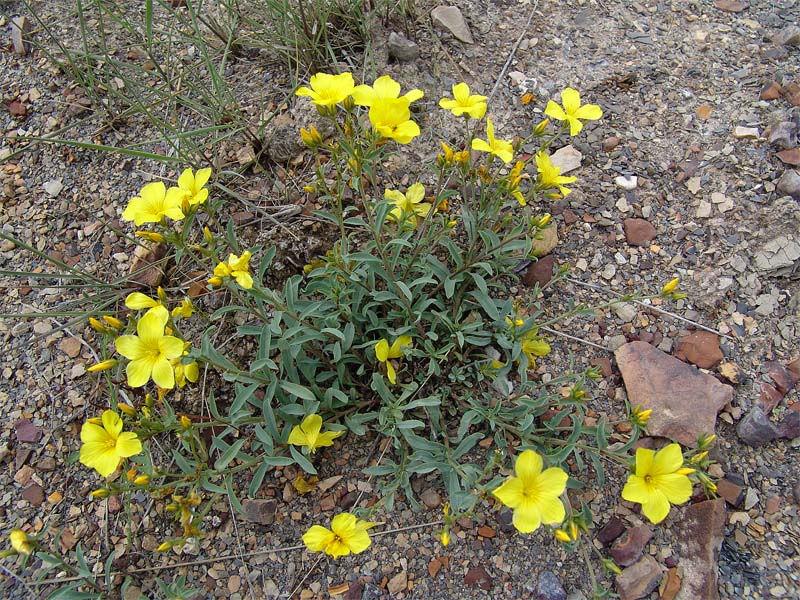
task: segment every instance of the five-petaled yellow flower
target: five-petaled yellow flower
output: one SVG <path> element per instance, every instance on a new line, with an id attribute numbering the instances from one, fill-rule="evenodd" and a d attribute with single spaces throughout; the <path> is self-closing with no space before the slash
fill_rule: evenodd
<path id="1" fill-rule="evenodd" d="M 92 419 L 82 425 L 81 436 L 80 462 L 86 466 L 95 469 L 102 477 L 107 477 L 115 471 L 123 459 L 139 454 L 142 450 L 142 445 L 135 432 L 122 432 L 123 424 L 121 417 L 115 412 L 111 410 L 103 411 L 100 424 L 93 422 L 99 419 Z"/>
<path id="2" fill-rule="evenodd" d="M 532 450 L 526 450 L 518 456 L 515 466 L 516 476 L 509 477 L 503 484 L 492 493 L 501 503 L 513 509 L 513 526 L 522 533 L 530 533 L 536 530 L 542 523 L 547 524 L 561 523 L 565 516 L 565 509 L 559 497 L 565 489 L 568 476 L 561 468 L 552 467 L 542 471 L 543 463 L 541 456 Z"/>
<path id="3" fill-rule="evenodd" d="M 186 318 L 191 317 L 194 312 L 193 304 L 189 298 L 185 298 L 180 305 L 174 308 L 171 313 L 173 317 L 177 317 Z"/>
<path id="4" fill-rule="evenodd" d="M 249 263 L 251 256 L 250 251 L 244 251 L 240 257 L 230 253 L 227 263 L 223 262 L 219 263 L 214 269 L 214 278 L 221 278 L 229 275 L 234 278 L 238 285 L 245 289 L 251 289 L 253 285 L 253 280 L 249 270 Z"/>
<path id="5" fill-rule="evenodd" d="M 644 448 L 637 449 L 634 473 L 630 475 L 622 493 L 623 499 L 642 504 L 642 513 L 652 522 L 656 524 L 664 520 L 669 512 L 671 504 L 682 504 L 690 499 L 692 492 L 692 484 L 687 475 L 695 470 L 683 467 L 683 458 L 681 447 L 673 442 L 657 452 Z"/>
<path id="6" fill-rule="evenodd" d="M 137 335 L 122 335 L 115 340 L 116 351 L 130 360 L 126 369 L 128 385 L 134 388 L 144 386 L 151 377 L 157 386 L 164 389 L 172 389 L 175 384 L 174 370 L 170 361 L 183 355 L 184 343 L 176 337 L 165 335 L 165 328 L 168 318 L 168 313 L 165 308 L 163 311 L 150 311 L 140 318 L 137 324 Z"/>
<path id="7" fill-rule="evenodd" d="M 388 99 L 397 99 L 401 97 L 400 95 L 401 88 L 400 84 L 389 76 L 385 75 L 380 77 L 375 80 L 373 86 L 363 84 L 355 87 L 352 93 L 353 100 L 357 105 L 370 107 L 376 103 Z M 413 89 L 402 96 L 402 98 L 407 99 L 409 103 L 418 100 L 424 96 L 424 91 L 417 89 Z"/>
<path id="8" fill-rule="evenodd" d="M 133 292 L 128 295 L 125 300 L 125 306 L 133 310 L 137 310 L 148 309 L 148 313 L 153 312 L 169 314 L 164 302 L 166 296 L 162 288 L 159 287 L 157 293 L 157 299 L 152 298 L 140 292 Z"/>
<path id="9" fill-rule="evenodd" d="M 298 96 L 306 96 L 311 98 L 312 104 L 322 108 L 331 108 L 343 101 L 353 92 L 354 86 L 354 81 L 351 73 L 347 72 L 338 75 L 334 75 L 323 73 L 317 73 L 310 78 L 310 88 L 306 87 L 301 87 L 294 93 Z"/>
<path id="10" fill-rule="evenodd" d="M 319 447 L 333 446 L 333 440 L 344 434 L 344 431 L 331 431 L 321 432 L 323 421 L 321 416 L 317 414 L 310 414 L 304 418 L 301 424 L 294 427 L 291 431 L 288 439 L 288 443 L 293 445 L 306 447 L 310 453 L 314 453 Z"/>
<path id="11" fill-rule="evenodd" d="M 148 183 L 140 190 L 140 195 L 130 199 L 128 205 L 122 214 L 123 219 L 134 222 L 137 226 L 150 222 L 161 222 L 166 217 L 176 220 L 184 219 L 184 214 L 181 209 L 182 193 L 178 188 L 170 188 L 168 191 L 162 181 Z"/>
<path id="12" fill-rule="evenodd" d="M 540 150 L 535 156 L 538 171 L 537 180 L 537 187 L 542 190 L 546 190 L 554 188 L 558 188 L 561 195 L 566 196 L 572 191 L 563 184 L 572 183 L 578 179 L 574 176 L 564 176 L 560 175 L 561 169 L 553 164 L 548 153 L 544 150 Z"/>
<path id="13" fill-rule="evenodd" d="M 9 535 L 9 540 L 14 551 L 19 554 L 30 555 L 32 551 L 32 546 L 31 541 L 27 534 L 20 529 L 13 529 Z"/>
<path id="14" fill-rule="evenodd" d="M 425 197 L 425 190 L 422 183 L 417 182 L 409 187 L 405 194 L 397 190 L 385 189 L 385 198 L 391 202 L 394 206 L 388 215 L 388 218 L 396 222 L 411 223 L 412 227 L 416 227 L 418 218 L 424 218 L 430 210 L 431 204 L 423 201 Z"/>
<path id="15" fill-rule="evenodd" d="M 401 144 L 406 144 L 421 133 L 419 127 L 410 117 L 409 100 L 405 97 L 398 98 L 386 98 L 375 101 L 369 109 L 369 119 L 373 129 L 384 138 L 392 139 Z"/>
<path id="16" fill-rule="evenodd" d="M 439 105 L 443 108 L 450 111 L 456 116 L 466 115 L 468 117 L 479 119 L 483 118 L 487 109 L 486 96 L 478 95 L 470 95 L 470 90 L 467 84 L 464 82 L 452 85 L 453 99 L 447 98 L 443 98 L 439 101 Z"/>
<path id="17" fill-rule="evenodd" d="M 562 91 L 561 96 L 563 107 L 551 100 L 548 103 L 545 110 L 546 115 L 557 120 L 566 121 L 569 123 L 570 131 L 570 135 L 575 136 L 580 132 L 583 126 L 582 120 L 596 120 L 601 118 L 603 114 L 599 105 L 589 104 L 581 106 L 579 92 L 569 87 Z"/>
<path id="18" fill-rule="evenodd" d="M 331 522 L 331 530 L 318 525 L 312 526 L 302 537 L 305 544 L 310 551 L 315 552 L 322 551 L 334 558 L 363 552 L 372 544 L 367 531 L 377 523 L 360 520 L 350 513 L 341 513 L 333 518 Z"/>
<path id="19" fill-rule="evenodd" d="M 382 339 L 376 343 L 375 348 L 376 356 L 378 360 L 386 365 L 388 379 L 392 384 L 396 384 L 396 371 L 390 359 L 403 357 L 402 349 L 411 345 L 412 341 L 412 336 L 404 335 L 397 338 L 390 347 L 387 339 Z"/>
<path id="20" fill-rule="evenodd" d="M 183 171 L 178 180 L 178 188 L 181 193 L 181 198 L 189 207 L 201 204 L 207 200 L 209 194 L 209 190 L 205 186 L 210 178 L 212 172 L 211 168 L 199 169 L 195 174 L 190 167 Z"/>
<path id="21" fill-rule="evenodd" d="M 487 117 L 486 128 L 487 140 L 477 138 L 472 140 L 472 149 L 489 153 L 498 157 L 506 164 L 510 162 L 513 158 L 513 146 L 510 142 L 494 138 L 494 126 L 491 119 Z"/>

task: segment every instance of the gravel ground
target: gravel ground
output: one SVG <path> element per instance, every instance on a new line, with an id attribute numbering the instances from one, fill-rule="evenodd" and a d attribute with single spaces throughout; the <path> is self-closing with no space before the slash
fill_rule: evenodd
<path id="1" fill-rule="evenodd" d="M 570 360 L 581 366 L 610 359 L 619 345 L 637 338 L 673 353 L 677 340 L 700 324 L 719 334 L 723 363 L 707 369 L 726 382 L 734 380 L 734 397 L 716 421 L 718 474 L 740 488 L 742 498 L 729 498 L 718 568 L 720 598 L 800 598 L 798 440 L 780 439 L 755 448 L 741 442 L 735 427 L 758 402 L 769 360 L 785 364 L 798 357 L 800 229 L 797 206 L 800 190 L 791 166 L 796 138 L 774 139 L 776 124 L 800 122 L 800 34 L 787 29 L 800 21 L 800 6 L 793 1 L 605 1 L 460 3 L 476 43 L 463 44 L 430 23 L 430 2 L 417 5 L 418 19 L 396 26 L 419 44 L 420 57 L 411 63 L 380 63 L 385 41 L 376 37 L 377 70 L 427 92 L 419 120 L 425 135 L 389 165 L 392 178 L 415 177 L 420 160 L 431 157 L 453 125 L 433 108 L 454 82 L 466 80 L 474 91 L 492 95 L 490 111 L 502 136 L 525 132 L 549 98 L 569 84 L 606 113 L 572 144 L 583 156 L 573 194 L 551 207 L 561 240 L 551 256 L 573 266 L 572 278 L 550 294 L 553 307 L 573 296 L 596 302 L 637 289 L 653 290 L 677 275 L 690 295 L 667 315 L 638 307 L 612 311 L 595 321 L 573 321 L 562 328 L 585 343 L 553 336 L 554 351 L 537 369 L 543 378 L 562 371 Z M 369 499 L 377 487 L 360 472 L 379 454 L 379 440 L 367 439 L 321 454 L 327 459 L 322 478 L 343 476 L 327 491 L 311 497 L 293 498 L 291 468 L 274 471 L 266 481 L 261 497 L 275 497 L 278 507 L 273 525 L 250 524 L 220 502 L 208 516 L 207 537 L 196 546 L 163 558 L 151 552 L 171 527 L 156 506 L 135 505 L 135 552 L 121 557 L 145 595 L 159 597 L 152 578 L 185 575 L 202 598 L 329 597 L 329 589 L 348 581 L 347 598 L 551 598 L 540 589 L 551 571 L 573 600 L 591 597 L 584 563 L 555 545 L 542 530 L 530 536 L 515 535 L 506 512 L 482 505 L 473 522 L 463 523 L 445 550 L 432 535 L 442 510 L 434 478 L 416 482 L 427 509 L 416 512 L 400 501 L 367 553 L 333 562 L 298 549 L 300 531 L 360 494 Z M 85 118 L 77 133 L 89 141 L 120 146 L 148 133 L 139 122 L 102 130 L 99 118 L 84 106 L 81 92 L 35 48 L 24 55 L 0 52 L 0 225 L 6 231 L 49 256 L 108 280 L 129 272 L 131 247 L 114 229 L 126 230 L 119 217 L 126 200 L 151 178 L 176 174 L 135 158 L 48 145 L 9 158 L 25 136 L 46 134 Z M 90 557 L 121 544 L 117 506 L 86 499 L 96 480 L 66 459 L 78 449 L 80 424 L 107 404 L 102 390 L 84 371 L 95 359 L 91 329 L 65 318 L 0 320 L 4 351 L 0 363 L 0 410 L 7 416 L 0 428 L 0 519 L 6 527 L 63 530 L 64 549 L 80 541 Z M 302 165 L 293 162 L 254 169 L 239 186 L 243 201 L 229 210 L 254 238 L 279 241 L 278 274 L 294 272 L 324 236 L 291 210 L 300 200 Z M 74 310 L 99 288 L 77 292 L 3 275 L 0 313 Z M 258 102 L 279 106 L 290 86 L 288 75 L 256 56 L 231 65 L 230 74 L 246 110 L 258 110 Z M 686 507 L 658 527 L 643 552 L 665 568 L 681 564 L 678 546 L 697 532 L 682 528 Z M 615 516 L 631 528 L 644 524 L 637 510 L 619 500 L 621 477 L 586 497 L 602 526 Z M 600 411 L 620 415 L 626 390 L 613 366 L 593 391 Z M 7 241 L 0 243 L 0 268 L 10 271 L 50 270 L 40 257 Z M 0 596 L 33 598 L 11 561 L 5 561 Z M 622 224 L 629 218 L 643 219 L 655 228 L 655 238 L 641 246 L 632 245 Z M 0 3 L 0 39 L 11 48 L 11 17 L 26 13 L 20 2 Z M 54 2 L 40 9 L 69 37 L 69 9 Z M 217 165 L 236 162 L 243 145 L 231 142 L 211 150 Z M 290 207 L 278 228 L 254 205 L 265 197 L 270 205 Z M 795 389 L 779 401 L 776 418 L 800 407 Z M 42 435 L 34 441 L 20 441 L 19 421 L 27 418 Z M 771 83 L 780 85 L 787 94 L 763 100 Z M 524 303 L 531 291 L 522 284 L 512 290 Z M 526 91 L 537 97 L 529 106 L 520 101 Z M 736 365 L 736 378 L 722 365 Z"/>

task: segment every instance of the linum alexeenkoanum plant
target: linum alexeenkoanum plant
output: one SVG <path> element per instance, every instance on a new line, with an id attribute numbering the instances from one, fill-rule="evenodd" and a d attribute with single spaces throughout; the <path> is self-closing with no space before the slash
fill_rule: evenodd
<path id="1" fill-rule="evenodd" d="M 325 140 L 315 127 L 298 132 L 315 157 L 313 175 L 303 189 L 326 209 L 316 213 L 336 235 L 332 247 L 275 290 L 263 284 L 276 250 L 241 247 L 233 225 L 215 232 L 216 217 L 200 230 L 200 214 L 208 212 L 210 169 L 184 170 L 174 187 L 149 182 L 129 203 L 122 217 L 141 228 L 135 235 L 171 248 L 184 273 L 206 273 L 208 291 L 223 299 L 221 307 L 207 313 L 203 301 L 137 292 L 126 296 L 127 317 L 106 314 L 92 320 L 103 361 L 89 369 L 144 393 L 144 400 L 131 405 L 113 393 L 111 407 L 82 426 L 80 462 L 105 478 L 94 497 L 120 496 L 132 512 L 131 493 L 150 493 L 176 521 L 177 533 L 160 544 L 162 552 L 193 543 L 202 535 L 202 521 L 217 495 L 226 495 L 238 510 L 243 494 L 257 495 L 270 468 L 295 464 L 306 473 L 293 483 L 300 494 L 312 492 L 325 447 L 350 444 L 355 435 L 389 438 L 378 460 L 362 471 L 378 481 L 378 498 L 333 517 L 329 526 L 311 525 L 302 538 L 309 550 L 337 557 L 367 550 L 379 510 L 391 511 L 398 493 L 416 507 L 413 478 L 437 472 L 448 497 L 435 535 L 447 546 L 457 517 L 469 517 L 480 502 L 513 509 L 513 524 L 522 535 L 549 525 L 557 542 L 588 555 L 582 536 L 592 525 L 592 510 L 574 494 L 585 486 L 605 484 L 604 460 L 632 467 L 622 498 L 642 505 L 642 513 L 655 524 L 667 517 L 671 506 L 687 502 L 696 481 L 712 494 L 714 485 L 705 473 L 712 436 L 701 439 L 696 450 L 686 452 L 674 443 L 657 452 L 639 449 L 633 462 L 630 452 L 652 412 L 636 406 L 615 421 L 587 418 L 592 406 L 589 382 L 598 376 L 594 369 L 560 374 L 545 383 L 528 376 L 539 360 L 546 361 L 551 348 L 543 328 L 608 307 L 570 304 L 564 313 L 547 317 L 536 289 L 529 304 L 521 305 L 506 294 L 520 260 L 535 258 L 536 240 L 550 224 L 547 203 L 566 194 L 576 178 L 562 175 L 550 159 L 549 147 L 565 135 L 578 135 L 585 122 L 600 118 L 602 111 L 568 88 L 545 108 L 546 119 L 515 143 L 487 114 L 486 97 L 472 93 L 464 83 L 453 86 L 453 97 L 439 100 L 447 118 L 459 119 L 464 138 L 441 142 L 441 152 L 416 181 L 400 187 L 381 169 L 387 158 L 421 134 L 408 108 L 425 94 L 416 89 L 405 92 L 388 76 L 358 87 L 350 74 L 317 74 L 295 93 L 308 97 L 335 133 Z M 226 407 L 207 395 L 208 417 L 192 415 L 180 390 L 198 381 L 201 366 L 215 370 L 232 389 Z M 675 278 L 653 296 L 627 296 L 623 300 L 684 297 Z M 15 555 L 40 544 L 35 538 L 16 535 Z M 519 154 L 520 145 L 537 142 L 540 149 L 533 155 Z M 248 490 L 238 489 L 234 475 L 248 473 Z M 191 340 L 192 324 L 202 323 L 204 334 Z M 613 561 L 599 557 L 605 569 L 614 571 Z M 552 280 L 557 284 L 567 271 L 559 269 Z"/>

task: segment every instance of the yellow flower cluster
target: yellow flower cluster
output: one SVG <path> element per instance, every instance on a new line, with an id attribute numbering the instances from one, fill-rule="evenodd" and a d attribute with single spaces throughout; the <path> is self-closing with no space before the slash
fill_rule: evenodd
<path id="1" fill-rule="evenodd" d="M 200 169 L 195 174 L 191 168 L 186 168 L 178 178 L 178 185 L 167 189 L 163 182 L 152 182 L 145 185 L 141 190 L 139 195 L 130 199 L 126 208 L 122 214 L 123 219 L 134 222 L 137 227 L 145 223 L 161 223 L 167 218 L 174 220 L 182 219 L 196 206 L 206 202 L 209 192 L 206 185 L 211 175 L 211 168 Z"/>

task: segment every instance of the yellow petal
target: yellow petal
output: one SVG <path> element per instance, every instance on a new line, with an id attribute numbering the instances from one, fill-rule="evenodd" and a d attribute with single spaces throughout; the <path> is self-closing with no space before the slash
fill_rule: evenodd
<path id="1" fill-rule="evenodd" d="M 375 348 L 376 358 L 381 362 L 386 362 L 389 356 L 389 345 L 387 340 L 382 339 L 376 343 Z"/>
<path id="2" fill-rule="evenodd" d="M 643 504 L 649 502 L 651 493 L 644 480 L 640 477 L 636 475 L 630 475 L 622 491 L 622 498 L 629 501 Z"/>
<path id="3" fill-rule="evenodd" d="M 300 446 L 304 446 L 308 445 L 308 438 L 299 425 L 293 427 L 291 431 L 288 439 L 288 443 L 292 445 Z"/>
<path id="4" fill-rule="evenodd" d="M 122 430 L 123 425 L 121 417 L 115 412 L 111 410 L 105 410 L 102 415 L 102 421 L 103 427 L 111 437 L 116 438 Z"/>
<path id="5" fill-rule="evenodd" d="M 652 473 L 653 461 L 655 454 L 653 450 L 642 448 L 637 448 L 635 463 L 636 464 L 635 471 L 637 476 L 642 478 Z"/>
<path id="6" fill-rule="evenodd" d="M 104 443 L 111 438 L 108 433 L 102 426 L 89 422 L 87 422 L 82 425 L 80 436 L 83 443 L 93 443 L 91 442 Z"/>
<path id="7" fill-rule="evenodd" d="M 566 120 L 566 115 L 561 106 L 554 102 L 555 101 L 550 100 L 547 105 L 545 109 L 545 114 L 557 120 Z"/>
<path id="8" fill-rule="evenodd" d="M 386 361 L 387 371 L 387 377 L 391 384 L 396 384 L 396 371 L 394 367 L 390 361 Z"/>
<path id="9" fill-rule="evenodd" d="M 692 493 L 692 484 L 688 477 L 684 475 L 674 474 L 665 474 L 654 477 L 654 484 L 664 495 L 671 504 L 681 504 L 689 500 Z"/>
<path id="10" fill-rule="evenodd" d="M 674 443 L 666 446 L 655 455 L 652 466 L 649 471 L 651 475 L 655 476 L 669 473 L 673 473 L 682 467 L 683 463 L 683 457 L 681 448 L 679 444 Z M 638 461 L 638 451 L 637 453 L 637 463 Z"/>
<path id="11" fill-rule="evenodd" d="M 140 292 L 133 292 L 126 297 L 125 306 L 131 309 L 138 310 L 146 308 L 150 308 L 159 304 L 157 301 Z"/>
<path id="12" fill-rule="evenodd" d="M 537 505 L 539 510 L 542 523 L 550 525 L 560 523 L 564 520 L 565 514 L 565 509 L 561 500 L 557 497 L 539 499 Z"/>
<path id="13" fill-rule="evenodd" d="M 657 524 L 664 520 L 668 514 L 670 509 L 670 504 L 666 497 L 660 492 L 656 490 L 650 497 L 648 502 L 644 503 L 642 506 L 642 512 L 652 523 Z"/>
<path id="14" fill-rule="evenodd" d="M 117 439 L 116 452 L 120 457 L 129 457 L 134 456 L 142 452 L 142 446 L 141 442 L 138 438 L 136 433 L 132 432 L 122 432 Z"/>
<path id="15" fill-rule="evenodd" d="M 313 525 L 302 537 L 303 542 L 310 551 L 315 552 L 324 551 L 329 544 L 334 541 L 335 535 L 333 532 L 319 525 Z"/>
<path id="16" fill-rule="evenodd" d="M 524 534 L 530 533 L 536 530 L 541 524 L 541 516 L 539 511 L 537 508 L 529 506 L 521 506 L 515 509 L 514 508 L 512 523 L 517 530 Z"/>
<path id="17" fill-rule="evenodd" d="M 128 385 L 133 388 L 145 386 L 144 385 L 149 381 L 153 367 L 153 362 L 147 359 L 137 359 L 131 361 L 126 368 L 126 373 Z"/>
<path id="18" fill-rule="evenodd" d="M 523 483 L 516 477 L 510 477 L 499 487 L 492 492 L 493 496 L 498 499 L 501 503 L 510 508 L 515 508 L 521 505 L 524 499 L 523 492 Z"/>
<path id="19" fill-rule="evenodd" d="M 568 477 L 567 473 L 563 470 L 557 467 L 552 467 L 543 471 L 536 479 L 537 488 L 542 490 L 542 496 L 553 497 L 558 497 L 565 490 Z"/>
<path id="20" fill-rule="evenodd" d="M 572 115 L 580 108 L 580 99 L 579 92 L 569 87 L 562 91 L 561 95 L 561 99 L 564 109 L 567 114 Z"/>
<path id="21" fill-rule="evenodd" d="M 173 389 L 175 386 L 175 380 L 173 367 L 167 359 L 162 357 L 153 363 L 152 372 L 152 379 L 156 385 L 163 389 Z"/>
<path id="22" fill-rule="evenodd" d="M 532 450 L 524 450 L 518 457 L 515 466 L 515 471 L 517 476 L 521 481 L 523 486 L 528 487 L 534 485 L 541 472 L 543 464 L 541 456 Z"/>

